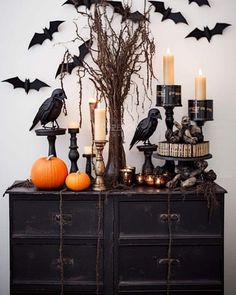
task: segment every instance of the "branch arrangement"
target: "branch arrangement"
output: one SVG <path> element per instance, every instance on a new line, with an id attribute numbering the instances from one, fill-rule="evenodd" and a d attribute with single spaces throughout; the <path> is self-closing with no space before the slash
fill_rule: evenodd
<path id="1" fill-rule="evenodd" d="M 116 13 L 112 11 L 108 3 L 105 0 L 100 3 L 93 6 L 93 9 L 82 12 L 77 9 L 77 12 L 87 18 L 90 36 L 89 37 L 91 42 L 87 42 L 79 33 L 79 29 L 76 22 L 76 38 L 72 41 L 79 40 L 87 44 L 92 63 L 83 60 L 83 67 L 79 67 L 77 73 L 79 77 L 80 95 L 80 105 L 82 98 L 82 78 L 88 74 L 90 79 L 93 83 L 97 92 L 98 100 L 104 99 L 109 111 L 117 109 L 119 106 L 123 113 L 123 104 L 129 93 L 135 76 L 142 80 L 142 83 L 145 93 L 151 88 L 151 82 L 154 77 L 152 60 L 155 52 L 154 40 L 151 36 L 149 28 L 149 18 L 150 6 L 147 10 L 145 4 L 144 12 L 138 21 L 133 21 L 126 17 L 130 14 L 131 6 L 127 5 L 124 6 L 124 13 L 120 22 L 115 21 L 120 17 Z M 145 78 L 140 74 L 142 67 L 145 66 Z M 71 57 L 68 51 L 62 60 L 65 62 L 65 58 L 70 59 Z M 64 74 L 62 68 L 61 75 L 63 81 Z"/>

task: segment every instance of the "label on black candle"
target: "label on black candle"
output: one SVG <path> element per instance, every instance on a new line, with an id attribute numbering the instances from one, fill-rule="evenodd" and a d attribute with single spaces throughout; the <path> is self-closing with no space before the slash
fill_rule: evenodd
<path id="1" fill-rule="evenodd" d="M 189 100 L 188 103 L 188 110 L 190 119 L 194 121 L 209 121 L 213 120 L 213 100 Z"/>

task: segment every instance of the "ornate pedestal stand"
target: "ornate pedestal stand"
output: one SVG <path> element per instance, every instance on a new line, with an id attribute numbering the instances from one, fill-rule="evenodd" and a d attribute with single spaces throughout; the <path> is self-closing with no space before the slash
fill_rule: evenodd
<path id="1" fill-rule="evenodd" d="M 137 146 L 137 147 L 140 152 L 144 152 L 144 155 L 145 159 L 144 163 L 142 167 L 142 172 L 144 175 L 148 175 L 153 173 L 154 166 L 152 162 L 152 156 L 153 152 L 157 150 L 157 145 L 143 145 L 141 146 Z"/>
<path id="2" fill-rule="evenodd" d="M 47 136 L 48 141 L 49 145 L 48 156 L 53 155 L 56 157 L 57 156 L 56 151 L 55 144 L 56 140 L 56 136 L 59 135 L 64 135 L 66 133 L 66 129 L 62 128 L 57 128 L 55 129 L 39 129 L 35 130 L 36 135 L 39 136 Z"/>

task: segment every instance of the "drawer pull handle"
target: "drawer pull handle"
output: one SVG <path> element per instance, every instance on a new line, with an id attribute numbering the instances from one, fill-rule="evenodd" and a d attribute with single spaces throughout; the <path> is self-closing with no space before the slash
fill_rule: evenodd
<path id="1" fill-rule="evenodd" d="M 63 225 L 70 225 L 72 222 L 72 214 L 64 214 L 63 213 L 62 218 Z M 61 216 L 60 214 L 56 214 L 53 216 L 53 220 L 57 223 L 60 223 L 61 221 Z"/>
<path id="2" fill-rule="evenodd" d="M 179 223 L 180 221 L 180 214 L 174 213 L 172 214 L 161 214 L 160 217 L 161 222 L 165 223 L 168 222 L 168 219 L 173 222 Z"/>
<path id="3" fill-rule="evenodd" d="M 168 264 L 170 261 L 171 266 L 172 264 L 179 265 L 180 264 L 180 260 L 178 259 L 170 258 L 172 259 L 165 258 L 161 258 L 163 259 L 159 259 L 158 263 L 161 264 Z"/>

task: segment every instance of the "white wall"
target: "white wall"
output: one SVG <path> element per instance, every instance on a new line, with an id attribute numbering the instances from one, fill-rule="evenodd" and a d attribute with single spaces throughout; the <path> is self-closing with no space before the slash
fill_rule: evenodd
<path id="1" fill-rule="evenodd" d="M 157 45 L 157 53 L 155 59 L 155 73 L 162 82 L 162 56 L 168 46 L 174 52 L 176 60 L 176 83 L 182 84 L 182 95 L 183 107 L 175 110 L 175 117 L 178 121 L 182 115 L 187 114 L 187 100 L 193 98 L 194 92 L 194 78 L 200 66 L 208 79 L 208 98 L 214 99 L 214 121 L 206 123 L 204 127 L 205 137 L 210 140 L 213 159 L 209 161 L 209 166 L 216 171 L 219 183 L 227 189 L 225 216 L 225 295 L 233 295 L 236 276 L 235 244 L 236 240 L 235 214 L 236 202 L 236 162 L 235 158 L 236 102 L 236 17 L 236 0 L 209 0 L 213 8 L 205 6 L 200 8 L 195 4 L 188 5 L 188 0 L 169 0 L 165 2 L 183 13 L 189 22 L 189 26 L 182 24 L 175 25 L 172 21 L 161 22 L 161 14 L 152 13 L 151 22 L 151 29 Z M 75 10 L 71 5 L 60 6 L 66 0 L 34 1 L 22 0 L 14 1 L 0 0 L 0 7 L 1 14 L 0 23 L 1 46 L 0 50 L 1 62 L 0 81 L 15 76 L 33 79 L 37 77 L 52 86 L 52 88 L 42 88 L 40 92 L 32 91 L 27 96 L 22 89 L 14 89 L 9 83 L 0 83 L 1 103 L 0 113 L 1 131 L 1 158 L 0 167 L 1 171 L 0 194 L 16 180 L 23 180 L 29 178 L 30 169 L 33 162 L 39 157 L 47 154 L 46 138 L 36 137 L 35 133 L 27 131 L 39 106 L 51 93 L 52 89 L 60 86 L 59 81 L 54 79 L 55 72 L 62 58 L 65 48 L 71 48 L 76 55 L 78 44 L 57 44 L 61 42 L 66 42 L 74 38 L 74 30 L 73 19 L 77 17 Z M 0 200 L 0 295 L 9 295 L 9 247 L 8 196 Z M 69 122 L 77 120 L 78 108 L 78 89 L 76 85 L 76 75 L 73 74 L 66 79 L 66 89 L 69 98 L 67 104 L 69 115 L 65 117 L 61 115 L 59 121 L 61 127 L 67 127 Z M 194 39 L 183 39 L 195 26 L 202 27 L 207 24 L 211 28 L 217 22 L 227 22 L 233 25 L 225 31 L 223 36 L 215 36 L 209 44 L 205 38 L 198 42 Z M 34 33 L 38 32 L 52 20 L 56 19 L 69 20 L 66 24 L 61 25 L 60 32 L 55 34 L 53 42 L 46 41 L 42 46 L 36 46 L 27 51 L 28 45 Z M 95 91 L 85 83 L 84 88 L 84 124 L 78 139 L 81 154 L 84 146 L 90 143 L 90 135 L 88 109 L 88 100 L 95 95 Z M 124 128 L 126 141 L 125 145 L 127 161 L 140 169 L 143 159 L 135 148 L 128 152 L 128 146 L 136 125 L 137 121 L 133 122 L 127 114 Z M 65 135 L 57 139 L 57 155 L 69 164 L 68 157 L 69 136 Z M 165 126 L 163 121 L 152 140 L 156 142 L 164 139 Z M 134 10 L 139 9 L 142 1 L 134 1 Z M 84 169 L 84 160 L 81 156 L 79 160 L 79 168 Z M 153 105 L 155 107 L 155 94 L 152 95 Z M 80 31 L 86 35 L 86 28 Z M 147 114 L 140 112 L 140 118 Z M 165 113 L 161 110 L 163 117 Z"/>

